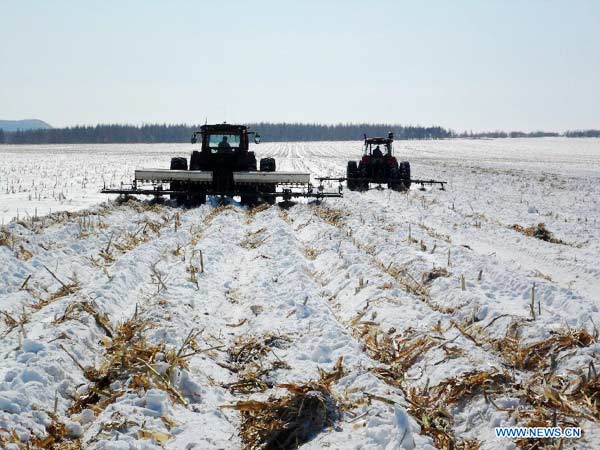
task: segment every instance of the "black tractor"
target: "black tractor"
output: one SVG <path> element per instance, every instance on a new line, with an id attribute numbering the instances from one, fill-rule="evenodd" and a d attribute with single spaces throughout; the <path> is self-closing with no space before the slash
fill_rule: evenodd
<path id="1" fill-rule="evenodd" d="M 254 141 L 257 145 L 260 141 L 260 135 L 248 131 L 247 126 L 225 124 L 205 125 L 200 127 L 200 131 L 192 133 L 191 143 L 196 144 L 200 139 L 201 149 L 192 151 L 189 166 L 189 171 L 197 171 L 212 172 L 212 182 L 205 191 L 200 190 L 192 195 L 194 203 L 205 203 L 207 192 L 224 193 L 232 193 L 240 189 L 234 178 L 234 172 L 257 172 L 257 163 L 255 153 L 249 150 L 249 136 L 254 134 Z M 241 203 L 246 204 L 254 204 L 258 201 L 260 189 L 258 185 L 244 186 L 245 195 L 241 195 Z M 275 172 L 276 166 L 274 158 L 266 158 L 260 161 L 261 171 Z M 185 163 L 185 158 L 171 158 L 171 169 L 177 169 Z M 273 202 L 275 198 L 264 198 L 269 202 Z M 271 191 L 272 186 L 263 186 Z M 184 200 L 178 196 L 178 200 Z"/>
<path id="2" fill-rule="evenodd" d="M 248 130 L 246 126 L 223 123 L 214 125 L 205 125 L 200 127 L 200 131 L 194 132 L 191 139 L 192 144 L 200 144 L 200 149 L 193 151 L 189 160 L 183 157 L 172 157 L 169 169 L 137 169 L 131 187 L 105 188 L 101 192 L 111 194 L 138 194 L 159 196 L 167 195 L 178 203 L 190 206 L 204 204 L 208 195 L 226 197 L 239 196 L 241 204 L 252 205 L 262 202 L 273 204 L 279 196 L 286 201 L 296 197 L 314 197 L 318 200 L 327 197 L 341 197 L 341 189 L 337 192 L 324 192 L 322 184 L 314 191 L 310 181 L 310 173 L 284 172 L 276 172 L 276 160 L 269 157 L 260 159 L 258 166 L 254 152 L 249 150 L 249 139 L 253 134 L 256 145 L 260 142 L 260 136 Z"/>
<path id="3" fill-rule="evenodd" d="M 351 161 L 347 162 L 347 187 L 350 190 L 363 191 L 369 190 L 369 183 L 375 183 L 379 185 L 387 184 L 388 188 L 400 191 L 409 189 L 411 185 L 411 173 L 410 164 L 407 160 L 399 163 L 393 153 L 393 133 L 389 133 L 387 138 L 378 137 L 368 138 L 365 134 L 364 139 L 363 157 L 359 162 Z"/>

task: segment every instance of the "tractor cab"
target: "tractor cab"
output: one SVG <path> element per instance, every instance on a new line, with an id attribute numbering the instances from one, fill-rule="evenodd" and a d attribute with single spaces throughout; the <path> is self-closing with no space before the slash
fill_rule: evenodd
<path id="1" fill-rule="evenodd" d="M 246 126 L 238 125 L 232 125 L 224 123 L 215 125 L 204 125 L 200 127 L 200 131 L 193 132 L 191 143 L 196 145 L 200 137 L 202 153 L 217 154 L 231 154 L 235 153 L 239 154 L 248 152 L 249 146 L 249 135 L 254 135 L 254 141 L 257 145 L 260 141 L 260 135 L 249 131 Z"/>
<path id="2" fill-rule="evenodd" d="M 389 133 L 387 138 L 376 137 L 374 138 L 368 138 L 364 134 L 364 148 L 363 155 L 366 156 L 378 158 L 381 157 L 389 157 L 393 156 L 393 150 L 392 146 L 393 140 L 393 133 Z"/>
<path id="3" fill-rule="evenodd" d="M 390 132 L 387 138 L 378 137 L 368 138 L 365 133 L 364 138 L 363 156 L 361 162 L 368 172 L 376 171 L 374 172 L 381 172 L 380 165 L 384 165 L 390 168 L 396 168 L 398 164 L 396 159 L 393 155 L 393 133 Z"/>
<path id="4" fill-rule="evenodd" d="M 201 171 L 212 172 L 212 191 L 217 192 L 228 192 L 233 190 L 234 182 L 233 173 L 237 171 L 257 171 L 257 162 L 254 152 L 249 150 L 249 135 L 254 135 L 255 144 L 259 142 L 260 136 L 253 132 L 249 132 L 247 126 L 222 123 L 224 124 L 206 125 L 201 126 L 199 131 L 194 132 L 191 139 L 192 144 L 201 143 L 200 151 L 194 150 L 191 155 L 189 167 L 189 171 Z"/>

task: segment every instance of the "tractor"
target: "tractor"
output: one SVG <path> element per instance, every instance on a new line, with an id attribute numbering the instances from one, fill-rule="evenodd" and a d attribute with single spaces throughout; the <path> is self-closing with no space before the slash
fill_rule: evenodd
<path id="1" fill-rule="evenodd" d="M 403 161 L 399 163 L 393 153 L 394 134 L 390 132 L 387 138 L 378 137 L 368 138 L 364 135 L 363 155 L 360 161 L 348 161 L 347 166 L 346 180 L 347 188 L 352 191 L 368 191 L 371 183 L 378 184 L 379 190 L 384 183 L 390 189 L 398 191 L 405 191 L 410 189 L 412 183 L 420 184 L 423 191 L 425 184 L 440 184 L 442 191 L 446 182 L 431 180 L 416 180 L 411 178 L 411 169 L 409 161 Z M 341 177 L 336 180 L 343 180 Z"/>
<path id="2" fill-rule="evenodd" d="M 126 195 L 135 194 L 160 196 L 167 195 L 179 204 L 194 206 L 206 203 L 207 196 L 240 197 L 241 204 L 251 206 L 263 202 L 274 204 L 278 196 L 286 201 L 296 197 L 313 197 L 319 200 L 326 197 L 342 197 L 341 185 L 337 192 L 325 192 L 321 184 L 315 191 L 311 185 L 309 173 L 286 172 L 276 172 L 276 159 L 268 157 L 260 159 L 257 171 L 257 160 L 254 152 L 249 150 L 249 137 L 254 135 L 254 143 L 259 145 L 260 137 L 257 133 L 249 131 L 245 125 L 219 124 L 201 126 L 199 131 L 194 132 L 191 139 L 192 145 L 200 144 L 200 150 L 193 150 L 189 161 L 183 157 L 172 157 L 169 169 L 141 169 L 135 170 L 134 180 L 129 187 L 111 188 L 104 187 L 101 193 Z"/>

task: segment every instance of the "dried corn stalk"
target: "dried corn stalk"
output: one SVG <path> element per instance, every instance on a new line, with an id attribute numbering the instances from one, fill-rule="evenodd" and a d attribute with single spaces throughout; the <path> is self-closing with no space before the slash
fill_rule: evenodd
<path id="1" fill-rule="evenodd" d="M 253 401 L 241 401 L 230 407 L 240 411 L 242 419 L 241 434 L 243 450 L 282 450 L 293 449 L 313 438 L 321 430 L 334 424 L 340 417 L 339 405 L 331 394 L 327 384 L 319 383 L 309 383 L 304 385 L 288 384 L 279 386 L 288 390 L 290 394 L 281 398 L 271 398 L 265 402 Z"/>

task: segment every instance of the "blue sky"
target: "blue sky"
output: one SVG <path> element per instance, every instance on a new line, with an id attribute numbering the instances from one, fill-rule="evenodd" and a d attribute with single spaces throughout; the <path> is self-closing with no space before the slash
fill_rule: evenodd
<path id="1" fill-rule="evenodd" d="M 39 118 L 57 126 L 103 123 L 191 123 L 224 121 L 391 122 L 406 124 L 437 124 L 457 130 L 600 128 L 600 1 L 357 1 L 122 1 L 0 0 L 0 119 Z"/>

